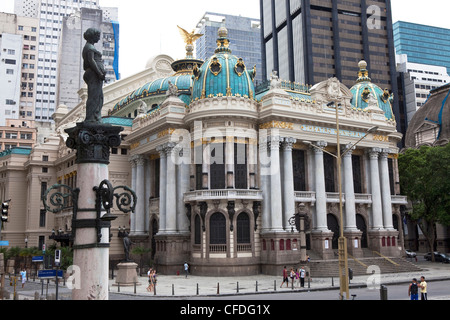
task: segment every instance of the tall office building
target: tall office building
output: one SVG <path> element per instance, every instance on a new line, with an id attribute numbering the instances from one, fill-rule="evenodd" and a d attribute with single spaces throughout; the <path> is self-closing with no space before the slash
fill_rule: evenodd
<path id="1" fill-rule="evenodd" d="M 96 49 L 103 54 L 102 60 L 107 74 L 106 75 L 105 84 L 112 83 L 117 79 L 116 74 L 118 70 L 115 64 L 118 60 L 118 55 L 119 34 L 118 25 L 115 21 L 111 22 L 111 18 L 117 19 L 117 9 L 108 11 L 96 9 L 82 8 L 81 9 L 63 19 L 59 52 L 58 84 L 57 105 L 64 104 L 70 109 L 74 108 L 81 101 L 78 92 L 85 84 L 83 78 L 84 72 L 80 58 L 85 44 L 83 36 L 85 31 L 89 28 L 95 28 L 101 31 L 102 37 L 99 42 L 95 45 Z"/>
<path id="2" fill-rule="evenodd" d="M 226 27 L 228 31 L 228 35 L 230 42 L 230 48 L 234 55 L 244 60 L 249 71 L 256 65 L 257 74 L 255 80 L 257 82 L 262 82 L 263 78 L 262 71 L 261 46 L 261 41 L 260 20 L 256 19 L 239 16 L 235 16 L 217 13 L 206 12 L 197 25 L 196 32 L 205 35 L 196 41 L 196 59 L 205 60 L 212 56 L 217 48 L 217 34 L 220 27 Z"/>
<path id="3" fill-rule="evenodd" d="M 365 60 L 373 83 L 394 93 L 394 112 L 397 123 L 397 131 L 406 132 L 403 117 L 398 109 L 397 82 L 391 8 L 391 0 L 372 1 L 368 0 L 335 0 L 331 1 L 311 0 L 260 0 L 261 31 L 262 35 L 263 76 L 266 80 L 273 70 L 278 71 L 279 77 L 288 81 L 312 85 L 325 80 L 331 77 L 335 77 L 350 88 L 355 82 L 354 66 L 361 60 Z"/>
<path id="4" fill-rule="evenodd" d="M 392 90 L 395 83 L 395 55 L 392 38 L 392 24 L 390 0 L 370 1 L 362 0 L 330 1 L 308 0 L 261 0 L 261 17 L 263 41 L 263 59 L 266 63 L 264 73 L 265 77 L 274 70 L 278 71 L 280 78 L 296 82 L 310 84 L 317 83 L 331 77 L 336 77 L 347 86 L 351 87 L 355 80 L 354 67 L 360 60 L 365 60 L 368 64 L 373 82 L 384 88 Z"/>
<path id="5" fill-rule="evenodd" d="M 393 26 L 395 51 L 399 55 L 406 54 L 408 58 L 408 62 L 420 64 L 446 67 L 449 74 L 450 74 L 450 29 L 441 28 L 418 24 L 401 21 L 397 21 Z"/>
<path id="6" fill-rule="evenodd" d="M 58 76 L 61 72 L 64 73 L 64 65 L 60 63 L 60 41 L 63 28 L 63 20 L 71 15 L 81 11 L 82 8 L 95 9 L 101 9 L 99 5 L 99 0 L 86 1 L 74 0 L 15 0 L 15 13 L 19 16 L 37 18 L 39 21 L 37 56 L 36 97 L 35 98 L 35 119 L 38 121 L 52 121 L 52 115 L 55 111 L 59 103 L 58 98 Z M 117 15 L 114 16 L 114 10 L 108 7 L 106 16 L 111 16 L 111 19 L 117 19 Z M 81 38 L 72 40 L 82 42 L 85 41 Z M 82 69 L 82 64 L 80 59 L 80 69 Z"/>

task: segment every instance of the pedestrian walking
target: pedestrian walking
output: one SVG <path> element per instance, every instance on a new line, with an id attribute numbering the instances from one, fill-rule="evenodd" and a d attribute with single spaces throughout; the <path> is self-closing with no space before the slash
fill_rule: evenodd
<path id="1" fill-rule="evenodd" d="M 24 285 L 26 281 L 26 274 L 27 274 L 25 269 L 22 269 L 21 273 L 20 271 L 21 276 L 22 288 L 24 288 Z"/>
<path id="2" fill-rule="evenodd" d="M 424 276 L 422 276 L 421 279 L 421 281 L 419 285 L 421 296 L 421 300 L 427 300 L 427 283 Z"/>
<path id="3" fill-rule="evenodd" d="M 189 270 L 189 266 L 187 262 L 185 261 L 184 265 L 185 275 L 186 279 L 188 276 Z"/>
<path id="4" fill-rule="evenodd" d="M 306 271 L 304 266 L 302 266 L 299 273 L 300 273 L 300 285 L 303 289 L 305 282 Z"/>
<path id="5" fill-rule="evenodd" d="M 410 296 L 410 300 L 418 300 L 418 291 L 419 287 L 416 278 L 413 278 L 412 283 L 409 285 L 408 294 Z"/>
<path id="6" fill-rule="evenodd" d="M 147 291 L 150 292 L 152 291 L 153 287 L 152 276 L 152 272 L 153 272 L 152 268 L 150 268 L 147 274 L 148 278 L 148 284 Z"/>
<path id="7" fill-rule="evenodd" d="M 294 269 L 292 268 L 290 269 L 290 273 L 289 275 L 291 279 L 292 287 L 292 288 L 294 287 L 295 273 Z"/>
<path id="8" fill-rule="evenodd" d="M 284 283 L 286 283 L 286 287 L 288 287 L 289 283 L 288 274 L 288 270 L 287 272 L 286 266 L 284 266 L 283 273 L 283 281 L 280 287 L 280 288 L 282 287 Z"/>

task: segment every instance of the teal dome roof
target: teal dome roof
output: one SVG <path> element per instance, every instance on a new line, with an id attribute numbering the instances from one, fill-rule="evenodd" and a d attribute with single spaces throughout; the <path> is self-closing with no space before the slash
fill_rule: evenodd
<path id="1" fill-rule="evenodd" d="M 223 27 L 219 29 L 219 37 L 217 41 L 218 47 L 212 57 L 205 61 L 203 65 L 199 68 L 194 68 L 194 82 L 192 92 L 192 101 L 219 96 L 229 96 L 246 97 L 251 99 L 255 99 L 255 89 L 253 81 L 256 74 L 255 66 L 249 72 L 242 58 L 235 57 L 229 48 L 228 30 Z"/>
<path id="2" fill-rule="evenodd" d="M 115 105 L 113 111 L 117 111 L 127 106 L 135 101 L 145 98 L 157 95 L 164 95 L 167 91 L 169 87 L 169 82 L 177 86 L 180 99 L 184 101 L 187 104 L 189 104 L 190 100 L 191 87 L 193 82 L 192 75 L 186 74 L 182 74 L 180 75 L 176 75 L 165 78 L 160 78 L 148 83 L 134 91 Z"/>
<path id="3" fill-rule="evenodd" d="M 360 69 L 358 76 L 357 82 L 350 90 L 353 96 L 352 101 L 352 106 L 356 109 L 363 110 L 369 107 L 370 100 L 374 101 L 380 109 L 384 111 L 387 120 L 395 120 L 395 119 L 392 107 L 393 99 L 393 95 L 389 93 L 388 89 L 382 89 L 378 86 L 372 83 L 371 79 L 368 75 L 367 64 L 365 61 L 361 61 L 358 65 Z"/>

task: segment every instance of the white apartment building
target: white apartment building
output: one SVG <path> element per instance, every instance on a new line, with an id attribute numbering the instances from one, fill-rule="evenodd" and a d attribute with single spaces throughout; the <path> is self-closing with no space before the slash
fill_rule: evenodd
<path id="1" fill-rule="evenodd" d="M 450 82 L 450 77 L 447 72 L 447 68 L 445 67 L 421 64 L 408 62 L 407 55 L 403 54 L 401 55 L 396 55 L 397 65 L 397 71 L 403 74 L 405 103 L 408 123 L 409 124 L 417 110 L 425 104 L 428 99 L 431 90 L 438 88 Z"/>
<path id="2" fill-rule="evenodd" d="M 22 35 L 19 35 L 2 32 L 0 38 L 0 89 L 0 127 L 6 125 L 6 118 L 18 119 L 19 113 L 19 104 L 21 91 L 20 88 L 20 78 L 22 59 Z"/>

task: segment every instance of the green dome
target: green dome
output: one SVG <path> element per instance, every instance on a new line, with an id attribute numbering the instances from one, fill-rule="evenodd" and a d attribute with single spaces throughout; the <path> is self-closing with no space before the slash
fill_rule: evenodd
<path id="1" fill-rule="evenodd" d="M 179 93 L 179 97 L 188 105 L 190 101 L 189 97 L 192 84 L 192 76 L 187 74 L 178 74 L 165 78 L 160 78 L 148 83 L 134 91 L 129 95 L 117 103 L 113 109 L 113 111 L 117 111 L 125 107 L 138 100 L 149 97 L 159 95 L 163 96 L 167 91 L 169 87 L 169 81 L 173 84 L 178 87 Z"/>
<path id="2" fill-rule="evenodd" d="M 379 108 L 384 111 L 387 120 L 394 120 L 394 114 L 392 109 L 393 95 L 389 93 L 388 89 L 383 90 L 379 87 L 371 82 L 367 68 L 366 70 L 367 64 L 365 61 L 361 61 L 358 65 L 360 69 L 358 77 L 357 82 L 350 90 L 353 96 L 352 100 L 352 104 L 353 108 L 363 110 L 369 107 L 371 99 L 376 103 Z"/>
<path id="3" fill-rule="evenodd" d="M 194 68 L 194 81 L 192 93 L 192 101 L 215 97 L 228 96 L 246 97 L 251 99 L 255 99 L 255 89 L 253 81 L 256 74 L 255 66 L 250 72 L 247 68 L 242 58 L 235 57 L 229 48 L 228 31 L 223 27 L 219 29 L 219 37 L 217 41 L 218 47 L 212 57 L 207 60 L 200 68 Z"/>

